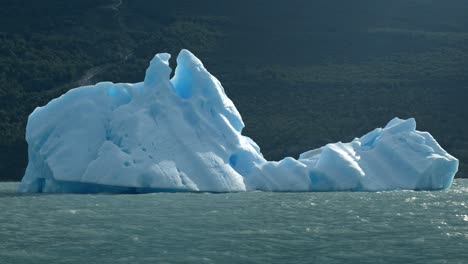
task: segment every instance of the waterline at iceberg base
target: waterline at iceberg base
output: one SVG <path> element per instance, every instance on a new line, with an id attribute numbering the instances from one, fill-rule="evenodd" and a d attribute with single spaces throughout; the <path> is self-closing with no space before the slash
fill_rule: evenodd
<path id="1" fill-rule="evenodd" d="M 449 188 L 458 169 L 458 160 L 443 150 L 429 133 L 417 131 L 415 119 L 393 119 L 383 128 L 378 128 L 348 143 L 336 143 L 303 153 L 298 160 L 288 157 L 278 162 L 265 160 L 255 142 L 241 134 L 244 124 L 240 115 L 231 100 L 225 94 L 220 82 L 205 69 L 201 61 L 187 50 L 182 50 L 177 58 L 177 66 L 174 77 L 170 80 L 169 53 L 157 54 L 151 62 L 143 82 L 134 84 L 117 84 L 105 82 L 73 89 L 42 107 L 37 107 L 29 117 L 26 132 L 29 156 L 29 163 L 19 188 L 19 192 L 53 192 L 94 193 L 98 192 L 137 193 L 168 191 L 221 192 L 262 191 L 375 191 L 399 189 L 420 190 L 436 190 Z"/>

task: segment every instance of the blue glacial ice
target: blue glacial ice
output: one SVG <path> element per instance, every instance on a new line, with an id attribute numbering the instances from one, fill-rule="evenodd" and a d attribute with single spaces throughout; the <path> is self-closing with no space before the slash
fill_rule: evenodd
<path id="1" fill-rule="evenodd" d="M 235 192 L 246 191 L 374 191 L 400 189 L 421 190 L 435 190 L 449 188 L 458 169 L 458 160 L 443 150 L 429 133 L 417 131 L 415 119 L 393 119 L 383 128 L 378 128 L 348 143 L 336 143 L 303 153 L 298 159 L 288 157 L 278 162 L 265 160 L 255 142 L 241 134 L 244 124 L 240 115 L 233 103 L 226 95 L 220 82 L 205 69 L 201 61 L 187 50 L 182 50 L 177 58 L 177 66 L 174 77 L 170 80 L 169 53 L 157 54 L 148 66 L 144 82 L 134 84 L 105 82 L 73 89 L 42 107 L 36 108 L 27 121 L 26 138 L 28 143 L 29 163 L 19 188 L 19 192 L 60 192 L 91 193 L 98 192 L 137 193 L 169 191 Z"/>

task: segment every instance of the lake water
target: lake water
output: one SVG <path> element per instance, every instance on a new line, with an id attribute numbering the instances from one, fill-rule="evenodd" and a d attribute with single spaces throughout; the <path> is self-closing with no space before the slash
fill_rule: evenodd
<path id="1" fill-rule="evenodd" d="M 375 193 L 264 193 L 260 192 L 219 194 L 171 193 L 133 195 L 79 195 L 15 194 L 16 183 L 0 183 L 0 263 L 221 263 L 468 263 L 468 180 L 457 180 L 449 191 L 424 192 L 398 191 Z"/>

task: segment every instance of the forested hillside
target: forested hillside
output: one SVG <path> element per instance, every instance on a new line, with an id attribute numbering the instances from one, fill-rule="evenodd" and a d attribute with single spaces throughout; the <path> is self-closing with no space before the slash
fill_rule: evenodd
<path id="1" fill-rule="evenodd" d="M 279 159 L 336 141 L 348 141 L 376 127 L 382 126 L 394 116 L 416 118 L 419 130 L 429 130 L 446 150 L 460 159 L 461 170 L 457 177 L 468 177 L 468 0 L 356 0 L 225 1 L 213 0 L 206 1 L 92 0 L 0 0 L 0 180 L 20 180 L 27 163 L 27 147 L 24 136 L 27 117 L 32 110 L 74 87 L 106 80 L 117 82 L 132 82 L 141 81 L 149 61 L 156 52 L 169 52 L 175 56 L 181 48 L 188 48 L 205 63 L 206 68 L 222 82 L 227 94 L 236 104 L 246 123 L 245 134 L 255 139 L 268 159 Z"/>

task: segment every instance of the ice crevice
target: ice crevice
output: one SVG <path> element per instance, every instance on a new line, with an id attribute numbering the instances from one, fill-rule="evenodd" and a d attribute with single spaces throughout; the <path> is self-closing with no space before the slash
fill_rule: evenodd
<path id="1" fill-rule="evenodd" d="M 170 54 L 160 53 L 152 59 L 142 82 L 119 84 L 104 82 L 90 86 L 78 87 L 51 101 L 45 106 L 36 108 L 29 117 L 26 132 L 29 156 L 28 166 L 19 188 L 20 192 L 63 192 L 84 193 L 107 192 L 126 193 L 167 192 L 200 192 L 287 191 L 374 191 L 401 189 L 418 190 L 436 190 L 449 188 L 458 169 L 458 160 L 446 152 L 429 133 L 416 130 L 416 121 L 412 118 L 404 120 L 395 118 L 386 125 L 348 143 L 338 142 L 305 152 L 297 159 L 287 157 L 279 161 L 267 161 L 254 141 L 242 134 L 244 123 L 233 102 L 227 97 L 220 82 L 208 72 L 201 61 L 186 49 L 178 54 L 174 77 L 170 78 L 172 70 L 169 65 Z"/>

